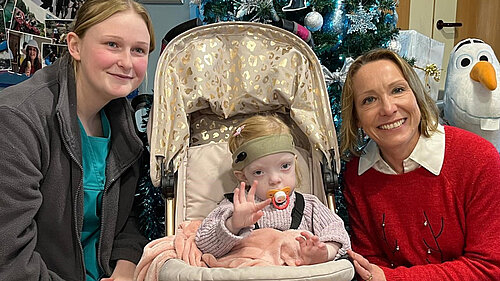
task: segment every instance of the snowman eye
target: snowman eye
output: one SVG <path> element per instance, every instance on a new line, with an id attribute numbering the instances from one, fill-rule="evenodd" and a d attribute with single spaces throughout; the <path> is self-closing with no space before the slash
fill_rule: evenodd
<path id="1" fill-rule="evenodd" d="M 491 58 L 492 57 L 490 53 L 487 51 L 481 51 L 478 56 L 478 57 L 480 61 L 484 61 L 491 62 L 492 61 Z"/>
<path id="2" fill-rule="evenodd" d="M 461 54 L 456 61 L 456 67 L 459 69 L 465 68 L 471 65 L 472 61 L 472 57 L 470 55 L 466 54 Z"/>

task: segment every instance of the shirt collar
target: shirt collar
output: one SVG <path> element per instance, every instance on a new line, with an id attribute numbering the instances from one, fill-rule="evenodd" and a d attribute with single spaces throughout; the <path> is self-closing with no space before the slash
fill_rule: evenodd
<path id="1" fill-rule="evenodd" d="M 445 134 L 443 125 L 438 124 L 437 131 L 432 134 L 429 138 L 421 135 L 414 149 L 410 155 L 405 161 L 410 160 L 415 162 L 435 175 L 439 175 L 444 161 L 445 141 Z M 362 174 L 379 162 L 386 164 L 380 154 L 378 146 L 374 141 L 370 140 L 364 150 L 360 158 L 358 169 L 358 175 Z"/>

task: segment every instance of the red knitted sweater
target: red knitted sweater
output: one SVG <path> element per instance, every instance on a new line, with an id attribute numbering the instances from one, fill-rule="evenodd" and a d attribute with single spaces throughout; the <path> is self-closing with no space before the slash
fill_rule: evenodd
<path id="1" fill-rule="evenodd" d="M 436 176 L 421 167 L 409 173 L 397 175 L 389 175 L 381 173 L 372 168 L 360 176 L 357 175 L 359 158 L 352 159 L 347 165 L 345 173 L 345 194 L 352 232 L 352 246 L 354 250 L 382 268 L 388 280 L 500 280 L 500 159 L 498 151 L 490 143 L 478 136 L 458 128 L 445 126 L 445 158 L 440 175 Z"/>

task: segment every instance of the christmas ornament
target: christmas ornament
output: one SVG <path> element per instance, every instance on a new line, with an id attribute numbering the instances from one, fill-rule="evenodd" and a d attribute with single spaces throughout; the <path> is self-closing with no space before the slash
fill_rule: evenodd
<path id="1" fill-rule="evenodd" d="M 281 11 L 288 12 L 301 10 L 307 8 L 307 7 L 305 4 L 304 0 L 291 0 L 288 5 L 284 6 Z"/>
<path id="2" fill-rule="evenodd" d="M 367 12 L 364 8 L 360 2 L 358 8 L 355 14 L 348 14 L 347 16 L 351 24 L 346 34 L 350 34 L 355 32 L 366 33 L 367 30 L 377 30 L 377 28 L 373 22 L 372 22 L 374 18 L 378 23 L 378 17 L 375 17 L 378 13 L 377 9 L 370 10 Z"/>
<path id="3" fill-rule="evenodd" d="M 394 20 L 394 16 L 391 14 L 386 14 L 384 18 L 384 22 L 387 24 L 393 24 Z"/>
<path id="4" fill-rule="evenodd" d="M 397 11 L 396 11 L 394 7 L 393 14 L 392 13 L 393 17 L 393 20 L 392 25 L 396 26 L 395 25 L 397 24 L 399 18 L 398 15 Z"/>
<path id="5" fill-rule="evenodd" d="M 314 32 L 320 30 L 323 24 L 323 18 L 321 14 L 315 11 L 312 11 L 305 16 L 304 20 L 304 24 L 306 28 L 312 32 Z"/>
<path id="6" fill-rule="evenodd" d="M 312 38 L 311 33 L 307 28 L 293 21 L 291 21 L 284 19 L 279 19 L 279 20 L 272 23 L 273 25 L 284 29 L 293 33 L 298 36 L 302 39 L 312 48 L 314 48 L 314 43 Z"/>
<path id="7" fill-rule="evenodd" d="M 322 70 L 324 74 L 325 78 L 325 82 L 327 86 L 329 86 L 335 82 L 340 82 L 341 85 L 343 85 L 345 81 L 349 68 L 354 61 L 354 59 L 350 57 L 349 57 L 344 60 L 344 63 L 342 67 L 339 71 L 331 72 L 328 68 L 323 65 L 322 66 Z"/>
<path id="8" fill-rule="evenodd" d="M 398 20 L 398 15 L 396 9 L 397 3 L 400 1 L 394 1 L 384 16 L 384 23 L 388 24 L 389 25 L 396 25 Z"/>
<path id="9" fill-rule="evenodd" d="M 431 85 L 429 80 L 431 76 L 433 78 L 435 82 L 439 82 L 441 77 L 441 69 L 434 63 L 429 63 L 423 67 L 415 65 L 412 66 L 425 72 L 424 86 L 425 86 L 428 91 L 431 91 Z"/>
<path id="10" fill-rule="evenodd" d="M 343 33 L 344 27 L 344 19 L 343 0 L 336 0 L 334 4 L 334 8 L 332 12 L 327 13 L 325 17 L 325 21 L 322 30 L 323 32 L 330 33 L 340 34 Z"/>
<path id="11" fill-rule="evenodd" d="M 386 43 L 384 47 L 388 49 L 397 53 L 399 53 L 401 51 L 402 45 L 400 41 L 396 38 L 393 38 Z"/>
<path id="12" fill-rule="evenodd" d="M 324 18 L 324 22 L 322 28 L 322 32 L 327 33 L 335 33 L 335 27 L 333 21 L 334 13 L 332 12 L 328 13 L 327 13 Z"/>
<path id="13" fill-rule="evenodd" d="M 338 58 L 339 62 L 345 63 L 345 60 L 346 58 L 344 54 L 339 54 Z"/>
<path id="14" fill-rule="evenodd" d="M 391 24 L 396 25 L 398 21 L 398 14 L 396 8 L 399 4 L 399 0 L 395 0 L 397 1 L 394 1 L 391 9 L 392 10 L 393 18 L 393 23 Z"/>

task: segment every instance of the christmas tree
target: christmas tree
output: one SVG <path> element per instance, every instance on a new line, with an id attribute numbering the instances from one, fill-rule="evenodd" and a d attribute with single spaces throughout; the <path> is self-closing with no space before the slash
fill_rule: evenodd
<path id="1" fill-rule="evenodd" d="M 396 26 L 398 16 L 396 12 L 397 0 L 221 0 L 192 0 L 191 4 L 197 6 L 198 16 L 204 24 L 213 23 L 221 21 L 251 21 L 272 24 L 283 28 L 294 33 L 303 39 L 312 47 L 322 64 L 328 89 L 333 117 L 337 133 L 340 129 L 341 120 L 340 109 L 340 99 L 342 88 L 349 62 L 361 54 L 371 49 L 383 47 L 397 51 L 399 42 L 396 38 L 398 33 Z M 137 194 L 140 224 L 143 232 L 150 240 L 164 236 L 163 212 L 164 208 L 159 190 L 153 187 L 148 177 L 149 171 L 146 164 L 142 170 L 142 175 Z M 340 177 L 340 183 L 335 193 L 337 213 L 347 222 L 347 213 L 342 194 L 342 177 Z M 178 35 L 178 30 L 172 34 Z"/>
<path id="2" fill-rule="evenodd" d="M 141 161 L 140 172 L 134 203 L 134 209 L 137 210 L 137 214 L 140 230 L 146 238 L 151 241 L 165 236 L 165 203 L 162 196 L 162 192 L 161 188 L 155 187 L 152 182 L 150 176 L 150 167 L 149 162 L 150 158 L 149 147 L 146 128 L 153 101 L 153 96 L 144 94 L 133 97 L 132 104 L 137 118 L 141 120 L 137 125 L 137 134 L 143 143 L 144 149 Z"/>
<path id="3" fill-rule="evenodd" d="M 251 21 L 271 24 L 282 27 L 294 33 L 306 41 L 313 49 L 322 64 L 328 89 L 333 117 L 337 131 L 339 131 L 341 122 L 340 108 L 342 87 L 349 64 L 356 57 L 369 50 L 377 48 L 388 48 L 398 51 L 398 30 L 396 26 L 398 18 L 396 10 L 398 0 L 192 0 L 191 4 L 196 5 L 199 17 L 205 24 L 223 21 Z M 343 219 L 347 221 L 347 213 L 342 198 L 341 183 L 336 193 L 336 201 L 337 211 Z"/>

